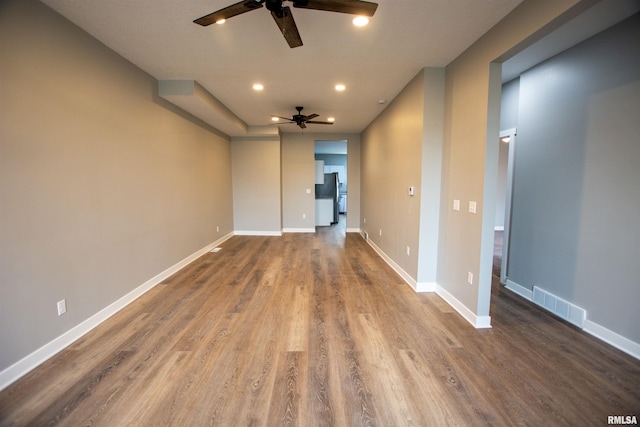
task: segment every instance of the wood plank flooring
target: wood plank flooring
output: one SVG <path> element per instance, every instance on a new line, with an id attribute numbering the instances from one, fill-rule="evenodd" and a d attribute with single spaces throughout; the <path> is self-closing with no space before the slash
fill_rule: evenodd
<path id="1" fill-rule="evenodd" d="M 564 323 L 495 284 L 492 299 L 492 330 L 475 330 L 435 294 L 416 294 L 378 257 L 358 234 L 344 234 L 344 228 L 330 227 L 313 234 L 287 234 L 282 237 L 235 236 L 223 244 L 219 253 L 208 253 L 156 287 L 77 342 L 0 393 L 0 425 L 130 426 L 255 426 L 444 426 L 520 425 L 543 426 L 605 426 L 609 415 L 640 415 L 640 362 Z"/>

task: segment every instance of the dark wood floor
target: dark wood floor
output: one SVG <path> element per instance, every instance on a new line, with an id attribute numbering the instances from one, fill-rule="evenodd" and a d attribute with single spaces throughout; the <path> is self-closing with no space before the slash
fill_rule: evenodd
<path id="1" fill-rule="evenodd" d="M 608 415 L 640 415 L 640 362 L 589 336 L 496 285 L 492 298 L 493 329 L 475 330 L 435 294 L 416 294 L 355 234 L 344 235 L 344 229 L 337 225 L 314 234 L 287 234 L 282 237 L 234 237 L 223 244 L 220 252 L 207 254 L 155 288 L 64 351 L 0 393 L 0 425 L 202 426 L 207 425 L 393 426 L 490 425 L 573 426 L 606 426 Z"/>

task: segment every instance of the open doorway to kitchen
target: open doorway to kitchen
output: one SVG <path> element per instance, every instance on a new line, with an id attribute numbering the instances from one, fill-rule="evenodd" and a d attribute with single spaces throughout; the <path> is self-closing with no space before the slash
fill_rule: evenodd
<path id="1" fill-rule="evenodd" d="M 347 140 L 316 140 L 314 144 L 314 153 L 316 172 L 315 188 L 316 218 L 316 227 L 330 226 L 340 228 L 342 232 L 346 233 L 346 218 L 348 210 L 347 198 L 348 192 L 348 161 Z"/>

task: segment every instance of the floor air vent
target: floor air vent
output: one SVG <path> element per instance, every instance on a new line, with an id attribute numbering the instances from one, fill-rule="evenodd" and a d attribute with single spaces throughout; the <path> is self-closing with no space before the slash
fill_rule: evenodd
<path id="1" fill-rule="evenodd" d="M 533 293 L 533 301 L 537 304 L 565 320 L 583 329 L 586 316 L 586 310 L 568 302 L 538 287 L 534 286 Z"/>

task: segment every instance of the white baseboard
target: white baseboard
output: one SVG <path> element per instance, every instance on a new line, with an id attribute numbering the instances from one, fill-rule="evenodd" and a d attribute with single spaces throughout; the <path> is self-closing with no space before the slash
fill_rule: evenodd
<path id="1" fill-rule="evenodd" d="M 508 279 L 507 278 L 505 287 L 509 290 L 513 292 L 530 301 L 534 300 L 533 299 L 533 292 L 530 290 Z"/>
<path id="2" fill-rule="evenodd" d="M 640 344 L 637 343 L 606 328 L 585 318 L 584 327 L 584 331 L 620 350 L 640 360 Z"/>
<path id="3" fill-rule="evenodd" d="M 315 233 L 317 229 L 313 228 L 283 228 L 282 233 Z"/>
<path id="4" fill-rule="evenodd" d="M 461 315 L 465 319 L 473 326 L 477 329 L 486 328 L 491 328 L 491 320 L 490 316 L 478 316 L 470 310 L 456 298 L 442 287 L 437 285 L 436 293 Z"/>
<path id="5" fill-rule="evenodd" d="M 504 226 L 495 226 L 494 229 L 494 231 L 504 231 Z"/>
<path id="6" fill-rule="evenodd" d="M 436 292 L 437 290 L 437 283 L 435 282 L 417 282 L 417 285 L 415 291 L 418 292 L 425 292 L 423 293 L 432 292 Z"/>
<path id="7" fill-rule="evenodd" d="M 253 231 L 241 230 L 237 230 L 233 232 L 235 235 L 252 236 L 282 236 L 282 231 Z"/>
<path id="8" fill-rule="evenodd" d="M 434 282 L 422 282 L 418 283 L 407 273 L 402 269 L 370 239 L 364 239 L 387 264 L 403 278 L 403 280 L 417 292 L 435 292 L 453 308 L 464 318 L 476 328 L 491 328 L 491 320 L 490 316 L 477 316 L 443 288 Z M 362 232 L 363 239 L 365 238 Z"/>
<path id="9" fill-rule="evenodd" d="M 402 277 L 405 282 L 415 290 L 417 289 L 417 284 L 415 280 L 405 271 L 379 248 L 372 240 L 368 239 L 366 241 L 383 260 L 397 273 Z"/>
<path id="10" fill-rule="evenodd" d="M 640 344 L 635 342 L 588 319 L 586 311 L 583 322 L 582 330 L 618 349 L 640 360 Z M 552 311 L 533 300 L 533 291 L 532 291 L 510 280 L 507 279 L 506 288 L 517 294 L 527 300 L 532 302 L 548 311 Z M 577 322 L 570 322 L 575 324 Z M 580 325 L 575 325 L 579 327 Z"/>
<path id="11" fill-rule="evenodd" d="M 349 233 L 361 233 L 361 230 L 358 228 L 346 228 L 346 232 Z"/>
<path id="12" fill-rule="evenodd" d="M 55 355 L 89 332 L 148 291 L 198 258 L 230 238 L 234 234 L 229 234 L 203 248 L 160 273 L 114 302 L 66 332 L 0 372 L 0 390 L 2 390 L 38 366 Z"/>

